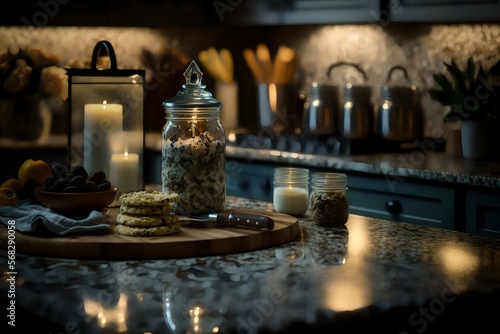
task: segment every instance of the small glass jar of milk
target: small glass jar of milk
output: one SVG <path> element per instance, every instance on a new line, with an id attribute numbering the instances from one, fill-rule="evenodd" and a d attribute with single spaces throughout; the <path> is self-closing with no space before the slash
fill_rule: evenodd
<path id="1" fill-rule="evenodd" d="M 279 167 L 274 169 L 274 182 L 273 203 L 274 207 L 277 212 L 294 216 L 304 216 L 308 209 L 309 187 L 309 170 L 304 168 Z"/>

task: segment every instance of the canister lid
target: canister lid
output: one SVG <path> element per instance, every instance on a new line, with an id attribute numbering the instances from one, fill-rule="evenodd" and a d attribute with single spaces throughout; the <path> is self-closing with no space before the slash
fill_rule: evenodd
<path id="1" fill-rule="evenodd" d="M 337 86 L 325 84 L 318 84 L 317 82 L 313 82 L 309 87 L 308 91 L 307 92 L 307 96 L 310 100 L 317 99 L 328 101 L 336 101 L 338 93 L 338 89 Z"/>
<path id="2" fill-rule="evenodd" d="M 369 101 L 371 96 L 371 88 L 370 86 L 360 85 L 354 85 L 350 83 L 347 83 L 344 87 L 344 99 L 347 100 L 354 100 Z"/>
<path id="3" fill-rule="evenodd" d="M 219 100 L 215 99 L 210 92 L 204 89 L 206 87 L 201 81 L 203 74 L 194 60 L 193 59 L 183 74 L 186 79 L 186 84 L 182 85 L 183 89 L 179 90 L 175 96 L 163 102 L 164 109 L 175 109 L 198 108 L 214 108 L 219 107 L 223 104 Z"/>
<path id="4" fill-rule="evenodd" d="M 401 100 L 406 100 L 411 101 L 416 93 L 416 86 L 412 85 L 405 86 L 403 85 L 385 85 L 381 87 L 381 95 L 382 99 L 392 100 L 396 99 Z"/>
<path id="5" fill-rule="evenodd" d="M 406 100 L 411 101 L 416 91 L 416 86 L 410 83 L 407 71 L 404 67 L 400 66 L 395 66 L 390 69 L 387 77 L 386 82 L 381 88 L 381 95 L 382 99 L 401 100 Z M 395 80 L 392 78 L 392 74 L 397 70 L 402 71 L 403 75 Z"/>

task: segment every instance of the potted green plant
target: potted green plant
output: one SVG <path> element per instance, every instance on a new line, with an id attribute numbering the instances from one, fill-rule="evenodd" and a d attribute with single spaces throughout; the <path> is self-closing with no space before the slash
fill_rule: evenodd
<path id="1" fill-rule="evenodd" d="M 481 65 L 477 65 L 470 56 L 464 69 L 460 68 L 453 59 L 451 63 L 444 63 L 448 73 L 433 74 L 433 77 L 440 89 L 429 89 L 431 98 L 449 109 L 443 118 L 445 123 L 461 121 L 461 140 L 463 156 L 468 159 L 481 160 L 498 160 L 500 156 L 500 60 L 488 69 L 484 69 Z"/>

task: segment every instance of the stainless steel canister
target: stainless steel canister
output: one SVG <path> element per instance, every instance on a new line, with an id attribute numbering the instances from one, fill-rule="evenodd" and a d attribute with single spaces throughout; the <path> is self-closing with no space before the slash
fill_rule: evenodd
<path id="1" fill-rule="evenodd" d="M 392 141 L 411 141 L 416 139 L 421 135 L 422 125 L 422 117 L 418 93 L 417 89 L 415 85 L 399 83 L 390 83 L 391 76 L 394 70 L 402 70 L 407 81 L 408 75 L 406 70 L 400 66 L 395 66 L 390 70 L 387 81 L 381 88 L 381 99 L 378 110 L 378 131 L 382 138 Z"/>
<path id="2" fill-rule="evenodd" d="M 336 86 L 328 85 L 318 85 L 315 81 L 310 87 L 304 103 L 303 124 L 303 130 L 306 134 L 317 135 L 331 135 L 336 134 L 338 126 L 337 127 L 338 111 L 338 89 Z"/>
<path id="3" fill-rule="evenodd" d="M 344 85 L 343 94 L 343 99 L 339 113 L 339 132 L 344 138 L 353 139 L 363 139 L 369 137 L 374 131 L 374 106 L 371 100 L 371 87 L 359 84 L 354 84 L 349 81 Z M 360 76 L 365 83 L 368 79 L 366 74 L 359 65 L 348 62 L 339 62 L 333 64 L 328 68 L 327 75 L 329 78 L 333 69 L 342 66 L 347 66 L 355 70 L 355 75 Z"/>
<path id="4" fill-rule="evenodd" d="M 369 137 L 373 132 L 374 107 L 371 101 L 371 87 L 358 85 L 347 84 L 344 88 L 344 99 L 340 119 L 340 132 L 343 137 L 350 139 L 364 139 Z"/>

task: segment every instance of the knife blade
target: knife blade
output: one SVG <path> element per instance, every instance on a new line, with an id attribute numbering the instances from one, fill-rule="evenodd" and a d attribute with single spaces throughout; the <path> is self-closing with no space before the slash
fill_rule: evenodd
<path id="1" fill-rule="evenodd" d="M 222 213 L 214 213 L 198 216 L 181 217 L 181 222 L 185 223 L 200 222 L 202 226 L 208 226 L 211 224 L 215 224 L 221 226 L 239 226 L 257 229 L 265 229 L 272 230 L 274 227 L 274 222 L 272 218 L 263 215 L 255 214 L 232 212 L 226 212 Z"/>

